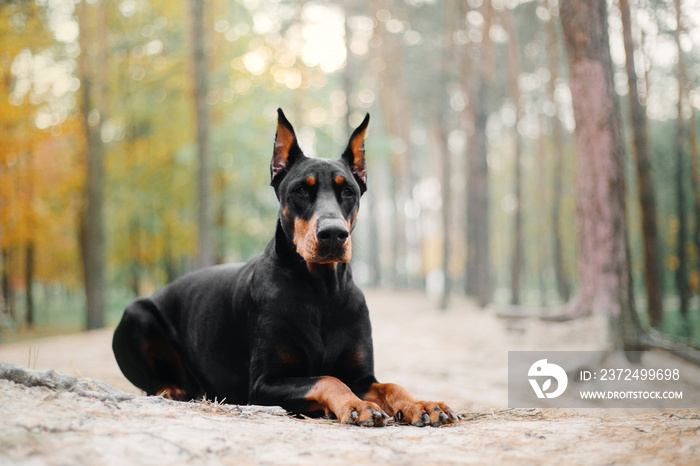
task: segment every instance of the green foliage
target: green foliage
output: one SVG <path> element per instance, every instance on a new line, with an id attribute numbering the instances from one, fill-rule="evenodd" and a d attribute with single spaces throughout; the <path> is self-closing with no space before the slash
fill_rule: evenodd
<path id="1" fill-rule="evenodd" d="M 478 16 L 471 19 L 460 13 L 448 38 L 446 3 L 456 3 L 473 13 L 471 2 L 397 2 L 391 13 L 368 1 L 355 2 L 349 14 L 349 66 L 326 70 L 303 53 L 312 26 L 329 22 L 341 38 L 345 32 L 344 15 L 337 2 L 282 0 L 272 2 L 215 0 L 206 4 L 206 53 L 209 69 L 210 154 L 215 253 L 222 261 L 246 261 L 262 250 L 273 232 L 278 205 L 268 181 L 277 107 L 285 108 L 307 154 L 337 158 L 347 140 L 345 119 L 373 113 L 367 147 L 379 237 L 372 237 L 367 216 L 359 226 L 356 261 L 370 263 L 372 241 L 380 245 L 383 267 L 395 275 L 413 274 L 406 283 L 424 283 L 439 247 L 439 191 L 421 198 L 440 178 L 441 154 L 435 143 L 436 129 L 444 128 L 466 147 L 450 148 L 456 201 L 451 214 L 457 276 L 468 253 L 463 244 L 465 189 L 471 126 L 469 94 L 474 71 L 469 67 L 481 41 Z M 108 107 L 101 134 L 106 150 L 106 226 L 109 287 L 109 319 L 112 323 L 130 297 L 153 290 L 191 268 L 196 246 L 196 155 L 188 24 L 184 1 L 127 0 L 108 3 L 107 57 L 106 88 Z M 36 268 L 38 321 L 62 326 L 81 321 L 78 215 L 85 175 L 79 114 L 80 87 L 75 75 L 79 53 L 74 1 L 0 1 L 0 246 L 15 302 L 21 302 L 26 290 L 23 251 L 30 244 L 36 245 Z M 561 229 L 567 273 L 576 277 L 577 263 L 574 173 L 576 169 L 571 136 L 573 125 L 560 44 L 556 103 L 550 95 L 545 23 L 551 13 L 539 2 L 494 2 L 486 100 L 488 120 L 491 246 L 496 288 L 506 289 L 510 274 L 514 126 L 513 103 L 509 101 L 505 34 L 501 14 L 508 7 L 518 32 L 522 71 L 519 82 L 522 95 L 525 252 L 524 286 L 526 303 L 556 302 L 550 253 L 554 160 L 564 158 Z M 673 64 L 660 53 L 649 54 L 649 126 L 666 288 L 672 295 L 677 226 L 675 174 L 675 129 L 668 90 L 675 85 Z M 636 197 L 634 163 L 627 163 L 630 239 L 637 292 L 643 295 L 641 230 Z M 671 30 L 666 1 L 657 0 L 644 10 L 646 38 L 667 52 Z M 691 287 L 700 288 L 700 262 L 694 245 L 689 245 Z M 560 117 L 566 131 L 564 147 L 553 147 L 552 122 Z M 700 54 L 686 52 L 691 83 L 698 86 Z M 396 227 L 411 231 L 402 241 L 391 235 Z M 396 243 L 401 243 L 403 257 L 390 257 Z M 674 313 L 670 310 L 666 331 L 674 332 Z M 698 220 L 689 202 L 690 231 Z M 683 37 L 693 47 L 698 47 L 696 34 Z M 689 13 L 689 30 L 698 20 Z M 610 32 L 615 38 L 617 22 L 613 19 Z M 334 45 L 330 37 L 315 41 Z M 685 188 L 692 199 L 689 176 Z"/>

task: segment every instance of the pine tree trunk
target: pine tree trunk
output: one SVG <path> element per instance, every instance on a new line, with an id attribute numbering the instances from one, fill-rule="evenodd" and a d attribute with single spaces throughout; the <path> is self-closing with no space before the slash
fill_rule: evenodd
<path id="1" fill-rule="evenodd" d="M 206 101 L 206 97 L 208 90 L 208 72 L 205 53 L 204 9 L 205 5 L 204 0 L 187 0 L 191 50 L 191 68 L 192 98 L 195 109 L 196 143 L 199 163 L 198 180 L 198 198 L 197 221 L 198 228 L 196 266 L 200 268 L 212 265 L 214 260 L 211 229 L 212 228 L 210 190 L 209 123 L 209 116 Z"/>
<path id="2" fill-rule="evenodd" d="M 449 100 L 450 96 L 448 84 L 455 80 L 456 69 L 454 65 L 458 60 L 453 42 L 451 40 L 448 46 L 442 50 L 441 67 L 442 72 L 439 81 L 439 96 L 436 100 L 439 107 L 440 122 L 433 129 L 435 142 L 442 161 L 441 186 L 441 193 L 442 201 L 441 210 L 443 255 L 442 260 L 442 267 L 443 284 L 439 307 L 444 310 L 449 306 L 452 284 L 450 273 L 450 262 L 452 245 L 451 230 L 451 217 L 453 200 L 451 155 L 448 140 L 448 122 L 453 114 L 450 108 Z M 457 0 L 447 0 L 445 6 L 445 31 L 447 37 L 452 37 L 455 29 L 455 20 L 459 17 Z"/>
<path id="3" fill-rule="evenodd" d="M 575 140 L 577 155 L 577 182 L 576 203 L 580 252 L 580 286 L 575 296 L 568 304 L 568 313 L 573 316 L 586 315 L 596 312 L 609 317 L 609 342 L 611 347 L 628 350 L 640 349 L 641 328 L 635 312 L 631 287 L 629 254 L 627 243 L 624 170 L 624 150 L 619 109 L 613 83 L 613 75 L 608 36 L 607 7 L 606 0 L 560 0 L 560 11 L 564 34 L 574 115 L 576 123 Z"/>
<path id="4" fill-rule="evenodd" d="M 451 170 L 450 156 L 444 124 L 435 128 L 435 139 L 438 145 L 442 163 L 441 189 L 442 201 L 441 212 L 442 216 L 443 250 L 442 266 L 443 286 L 439 307 L 444 310 L 448 309 L 451 291 L 451 282 L 449 270 L 451 251 L 450 220 L 450 215 L 452 204 L 452 192 L 450 179 L 452 175 Z"/>
<path id="5" fill-rule="evenodd" d="M 509 85 L 509 92 L 516 114 L 513 134 L 515 142 L 514 194 L 516 205 L 514 216 L 513 239 L 511 265 L 511 304 L 516 305 L 520 304 L 521 280 L 521 274 L 523 267 L 523 238 L 522 213 L 523 209 L 522 188 L 522 141 L 519 130 L 520 120 L 522 113 L 519 85 L 520 67 L 519 45 L 517 32 L 512 22 L 510 11 L 506 8 L 502 14 L 506 31 L 509 37 L 507 49 Z"/>
<path id="6" fill-rule="evenodd" d="M 554 169 L 553 198 L 551 216 L 552 220 L 553 248 L 553 262 L 556 282 L 559 295 L 564 301 L 568 301 L 571 294 L 568 275 L 565 268 L 560 223 L 560 218 L 562 191 L 563 167 L 564 156 L 563 154 L 564 140 L 561 122 L 557 111 L 552 119 L 555 165 Z M 548 40 L 549 69 L 550 73 L 549 88 L 549 93 L 556 110 L 556 103 L 555 94 L 558 75 L 558 67 L 557 36 L 555 28 L 554 19 L 550 19 L 546 25 Z"/>
<path id="7" fill-rule="evenodd" d="M 623 28 L 624 44 L 626 55 L 626 69 L 628 77 L 629 93 L 628 99 L 634 134 L 634 152 L 637 165 L 637 171 L 638 191 L 642 216 L 642 228 L 645 259 L 645 281 L 647 296 L 647 311 L 650 323 L 653 327 L 658 327 L 662 324 L 663 316 L 661 269 L 658 247 L 659 243 L 656 212 L 656 205 L 653 187 L 651 165 L 649 157 L 647 123 L 645 110 L 640 101 L 637 85 L 637 77 L 635 69 L 634 46 L 632 37 L 630 8 L 628 0 L 619 0 Z"/>
<path id="8" fill-rule="evenodd" d="M 688 284 L 688 269 L 686 247 L 688 241 L 686 203 L 686 197 L 684 184 L 686 131 L 683 117 L 684 111 L 684 88 L 686 81 L 683 53 L 680 42 L 681 18 L 681 0 L 674 0 L 676 11 L 677 26 L 674 32 L 674 36 L 679 56 L 677 69 L 678 95 L 676 130 L 676 189 L 679 226 L 677 240 L 677 250 L 676 254 L 678 261 L 676 272 L 676 284 L 680 301 L 681 325 L 681 332 L 685 335 L 689 335 L 688 320 L 689 300 L 690 296 Z"/>
<path id="9" fill-rule="evenodd" d="M 2 289 L 2 300 L 4 308 L 0 310 L 8 314 L 13 320 L 16 318 L 13 291 L 11 285 L 10 270 L 11 253 L 9 249 L 2 249 L 0 252 L 1 258 L 0 262 L 1 268 L 0 284 Z"/>
<path id="10" fill-rule="evenodd" d="M 104 184 L 104 149 L 101 138 L 101 126 L 105 119 L 104 108 L 101 101 L 103 94 L 99 92 L 96 104 L 93 95 L 95 88 L 100 91 L 102 85 L 91 59 L 91 46 L 95 38 L 90 30 L 89 5 L 84 1 L 77 6 L 80 31 L 79 42 L 81 50 L 79 58 L 79 72 L 81 83 L 82 97 L 81 108 L 83 129 L 86 143 L 86 151 L 87 173 L 81 227 L 82 258 L 87 306 L 86 329 L 96 329 L 104 326 L 105 304 L 104 300 L 105 284 L 105 252 L 103 208 Z M 106 7 L 106 0 L 102 1 L 100 7 Z M 105 51 L 99 50 L 97 56 Z M 104 28 L 101 33 L 107 33 Z"/>
<path id="11" fill-rule="evenodd" d="M 26 239 L 25 250 L 25 259 L 24 263 L 25 269 L 25 322 L 30 328 L 34 326 L 35 320 L 33 293 L 35 244 L 34 235 L 36 231 L 36 227 L 34 211 L 34 173 L 33 154 L 29 151 L 24 159 L 26 163 L 25 167 L 26 173 L 26 180 L 23 192 L 25 198 L 24 213 L 26 220 L 26 224 L 29 235 Z"/>
<path id="12" fill-rule="evenodd" d="M 380 59 L 388 65 L 378 74 L 384 91 L 380 93 L 379 104 L 384 117 L 384 125 L 388 135 L 404 142 L 405 151 L 392 154 L 388 164 L 391 172 L 390 189 L 390 197 L 393 208 L 390 220 L 392 236 L 391 249 L 391 279 L 395 285 L 404 286 L 408 284 L 406 260 L 410 247 L 406 233 L 410 220 L 406 217 L 404 206 L 411 195 L 412 187 L 411 171 L 412 173 L 409 134 L 412 123 L 411 100 L 404 82 L 404 69 L 403 47 L 395 34 L 388 33 L 385 27 L 377 29 L 383 45 L 378 51 Z M 376 4 L 377 8 L 393 9 L 391 3 L 384 0 Z"/>
<path id="13" fill-rule="evenodd" d="M 31 242 L 26 246 L 25 253 L 25 271 L 26 293 L 25 299 L 26 307 L 26 311 L 25 322 L 29 327 L 33 327 L 35 323 L 35 313 L 33 295 L 34 269 L 34 246 Z"/>
<path id="14" fill-rule="evenodd" d="M 474 125 L 474 133 L 471 138 L 467 168 L 467 244 L 468 252 L 466 276 L 466 292 L 477 299 L 478 304 L 483 307 L 491 301 L 492 291 L 491 284 L 489 226 L 489 192 L 487 154 L 486 127 L 488 115 L 486 105 L 487 81 L 489 77 L 491 45 L 488 33 L 491 23 L 492 12 L 490 2 L 485 2 L 483 6 L 485 21 L 483 38 L 476 53 L 477 57 L 473 62 L 473 83 L 470 87 L 470 103 Z"/>

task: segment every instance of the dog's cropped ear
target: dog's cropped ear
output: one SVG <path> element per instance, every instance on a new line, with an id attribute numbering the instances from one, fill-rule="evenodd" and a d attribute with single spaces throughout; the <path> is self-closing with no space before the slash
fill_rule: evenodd
<path id="1" fill-rule="evenodd" d="M 287 172 L 301 154 L 301 151 L 298 145 L 296 136 L 292 126 L 283 113 L 282 109 L 278 108 L 278 121 L 274 147 L 271 165 L 271 184 L 276 185 L 281 179 L 283 174 Z"/>
<path id="2" fill-rule="evenodd" d="M 368 113 L 363 121 L 354 131 L 342 156 L 343 159 L 347 162 L 360 186 L 361 193 L 366 192 L 367 182 L 366 163 L 365 158 L 364 141 L 369 122 L 370 116 Z"/>

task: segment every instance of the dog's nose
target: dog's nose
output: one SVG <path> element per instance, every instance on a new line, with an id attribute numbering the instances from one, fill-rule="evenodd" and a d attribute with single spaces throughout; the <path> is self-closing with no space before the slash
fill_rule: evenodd
<path id="1" fill-rule="evenodd" d="M 343 244 L 349 236 L 349 232 L 344 222 L 339 219 L 331 219 L 320 222 L 317 231 L 317 237 L 322 246 L 333 248 Z"/>

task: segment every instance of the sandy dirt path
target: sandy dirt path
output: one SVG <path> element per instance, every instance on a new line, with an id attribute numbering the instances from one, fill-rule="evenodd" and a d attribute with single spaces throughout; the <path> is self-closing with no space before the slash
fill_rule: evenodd
<path id="1" fill-rule="evenodd" d="M 198 403 L 186 404 L 110 391 L 93 382 L 82 389 L 55 389 L 0 380 L 0 464 L 319 464 L 372 463 L 385 464 L 535 463 L 582 464 L 696 464 L 700 454 L 700 410 L 507 410 L 507 350 L 600 350 L 605 333 L 605 319 L 591 318 L 560 324 L 547 323 L 534 319 L 505 320 L 497 318 L 492 310 L 480 310 L 462 301 L 446 312 L 436 310 L 434 301 L 419 293 L 375 291 L 367 295 L 372 316 L 377 378 L 402 384 L 419 397 L 445 401 L 467 418 L 456 427 L 420 428 L 392 425 L 381 430 L 342 426 L 330 421 L 293 419 L 278 412 Z M 131 394 L 140 393 L 120 373 L 111 353 L 111 329 L 0 346 L 0 361 L 15 362 L 38 370 L 53 369 L 67 375 L 98 380 Z"/>

